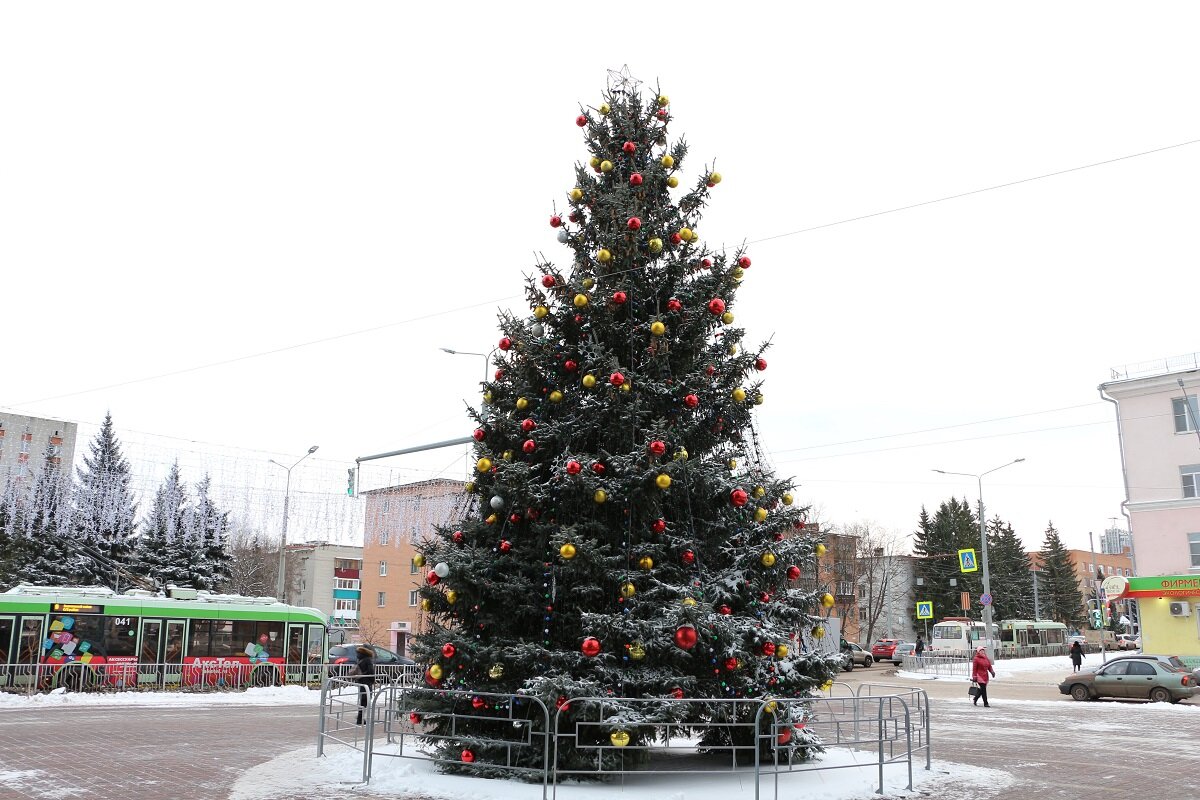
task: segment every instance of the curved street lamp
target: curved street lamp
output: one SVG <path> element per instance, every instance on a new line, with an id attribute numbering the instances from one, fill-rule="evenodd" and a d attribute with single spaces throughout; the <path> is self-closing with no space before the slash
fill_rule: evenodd
<path id="1" fill-rule="evenodd" d="M 285 602 L 285 549 L 288 525 L 290 490 L 290 481 L 291 471 L 300 463 L 318 450 L 320 446 L 312 445 L 304 455 L 289 467 L 269 458 L 269 462 L 285 470 L 287 475 L 281 532 L 281 539 L 277 571 L 276 597 L 279 602 Z"/>

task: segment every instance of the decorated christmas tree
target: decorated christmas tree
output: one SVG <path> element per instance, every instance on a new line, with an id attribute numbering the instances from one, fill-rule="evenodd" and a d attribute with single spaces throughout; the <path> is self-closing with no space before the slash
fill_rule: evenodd
<path id="1" fill-rule="evenodd" d="M 704 720 L 721 714 L 718 704 L 672 703 L 672 698 L 804 698 L 832 677 L 835 658 L 818 650 L 822 607 L 834 598 L 801 588 L 801 576 L 813 577 L 820 544 L 804 527 L 804 511 L 793 504 L 791 481 L 775 477 L 761 454 L 751 417 L 762 400 L 765 344 L 747 349 L 734 317 L 735 295 L 752 266 L 746 252 L 711 251 L 697 232 L 702 209 L 722 177 L 706 165 L 688 189 L 683 186 L 688 149 L 683 139 L 669 140 L 670 99 L 657 91 L 644 96 L 625 70 L 612 76 L 602 102 L 578 115 L 588 158 L 577 166 L 564 211 L 555 210 L 548 222 L 570 254 L 565 269 L 545 260 L 527 280 L 528 315 L 503 314 L 495 376 L 483 386 L 483 411 L 472 411 L 475 423 L 474 513 L 457 528 L 439 530 L 422 544 L 416 563 L 427 571 L 421 602 L 429 624 L 415 645 L 429 688 L 538 697 L 554 713 L 568 697 L 661 698 L 663 702 L 629 704 L 611 721 L 613 744 L 642 740 L 639 721 Z M 485 718 L 513 713 L 506 703 L 480 697 L 468 706 L 478 722 L 456 720 L 453 739 L 430 738 L 454 769 L 482 770 L 511 756 Z M 432 693 L 423 702 L 425 731 L 446 736 L 450 724 L 435 711 L 463 707 L 460 696 Z M 797 728 L 778 737 L 792 748 L 812 745 Z M 562 747 L 558 765 L 574 764 L 571 747 Z M 703 747 L 750 744 L 712 738 Z"/>

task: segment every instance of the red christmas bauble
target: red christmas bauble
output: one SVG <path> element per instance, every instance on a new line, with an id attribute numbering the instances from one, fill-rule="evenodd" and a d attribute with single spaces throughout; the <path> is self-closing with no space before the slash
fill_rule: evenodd
<path id="1" fill-rule="evenodd" d="M 722 604 L 718 610 L 720 614 L 725 615 L 729 615 L 732 613 L 732 609 L 726 604 Z"/>
<path id="2" fill-rule="evenodd" d="M 536 428 L 536 422 L 531 418 L 525 418 L 521 423 L 521 430 L 526 433 L 531 431 Z"/>
<path id="3" fill-rule="evenodd" d="M 709 312 L 715 315 L 720 315 L 724 313 L 726 306 L 724 301 L 720 298 L 713 298 L 707 305 Z"/>
<path id="4" fill-rule="evenodd" d="M 542 279 L 542 285 L 546 288 L 551 288 L 555 286 L 556 281 L 553 275 L 545 275 Z"/>
<path id="5" fill-rule="evenodd" d="M 540 512 L 536 508 L 530 507 L 526 511 L 526 516 L 531 520 L 536 521 L 540 516 Z"/>
<path id="6" fill-rule="evenodd" d="M 580 216 L 579 212 L 572 210 L 568 216 L 568 219 L 572 222 L 578 223 L 580 220 Z"/>
<path id="7" fill-rule="evenodd" d="M 787 744 L 791 740 L 792 734 L 792 730 L 790 726 L 782 729 L 777 737 L 779 744 Z"/>
<path id="8" fill-rule="evenodd" d="M 761 649 L 762 654 L 769 657 L 774 655 L 776 647 L 774 642 L 768 641 L 762 644 Z"/>
<path id="9" fill-rule="evenodd" d="M 454 644 L 448 642 L 442 646 L 441 651 L 444 658 L 451 659 L 456 655 L 456 648 Z"/>
<path id="10" fill-rule="evenodd" d="M 801 571 L 799 567 L 795 565 L 792 565 L 787 568 L 786 573 L 789 580 L 797 580 L 801 575 Z"/>
<path id="11" fill-rule="evenodd" d="M 461 761 L 467 763 L 473 763 L 475 759 L 475 755 L 470 749 L 465 749 L 461 752 L 460 757 Z"/>
<path id="12" fill-rule="evenodd" d="M 582 127 L 586 126 L 588 121 L 588 117 L 584 114 L 580 114 L 576 119 L 577 126 Z"/>
<path id="13" fill-rule="evenodd" d="M 519 513 L 514 512 L 510 515 L 509 519 L 510 523 L 514 524 L 518 524 L 522 518 Z"/>
<path id="14" fill-rule="evenodd" d="M 758 357 L 755 362 L 755 366 L 756 370 L 760 371 L 764 371 L 767 367 L 767 362 L 764 358 Z"/>
<path id="15" fill-rule="evenodd" d="M 659 518 L 652 523 L 651 528 L 654 533 L 661 534 L 666 530 L 667 524 L 664 519 Z"/>
<path id="16" fill-rule="evenodd" d="M 425 682 L 432 687 L 436 687 L 440 684 L 440 679 L 433 677 L 430 673 L 428 669 L 424 675 Z"/>
<path id="17" fill-rule="evenodd" d="M 594 657 L 598 655 L 601 651 L 601 643 L 594 637 L 588 637 L 583 640 L 581 647 L 581 651 L 585 656 Z"/>
<path id="18" fill-rule="evenodd" d="M 625 292 L 621 291 L 617 291 L 612 295 L 612 299 L 615 304 L 620 305 L 624 304 L 627 300 L 627 296 Z"/>
<path id="19" fill-rule="evenodd" d="M 565 468 L 568 474 L 573 475 L 579 474 L 582 468 L 581 464 L 578 461 L 570 460 L 566 463 Z"/>
<path id="20" fill-rule="evenodd" d="M 494 374 L 494 380 L 499 381 L 504 377 L 504 371 L 501 369 L 497 369 Z"/>
<path id="21" fill-rule="evenodd" d="M 671 696 L 676 699 L 683 699 L 685 695 L 683 690 L 679 687 L 675 687 L 671 692 Z"/>
<path id="22" fill-rule="evenodd" d="M 620 387 L 625 381 L 625 376 L 620 372 L 613 372 L 610 377 L 610 383 L 614 386 Z"/>
<path id="23" fill-rule="evenodd" d="M 630 154 L 634 153 L 636 150 L 636 143 L 631 141 L 627 141 L 623 144 L 622 148 L 625 153 Z"/>
<path id="24" fill-rule="evenodd" d="M 474 430 L 473 434 L 472 434 L 475 441 L 483 441 L 486 436 L 486 432 L 483 428 L 479 428 Z"/>
<path id="25" fill-rule="evenodd" d="M 557 710 L 562 710 L 569 702 L 567 697 L 561 695 L 557 697 L 555 705 Z"/>
<path id="26" fill-rule="evenodd" d="M 427 583 L 430 585 L 435 585 L 439 583 L 440 579 L 438 575 L 432 570 L 429 570 L 426 576 Z"/>
<path id="27" fill-rule="evenodd" d="M 699 404 L 699 398 L 694 394 L 689 394 L 685 396 L 683 401 L 685 406 L 689 408 L 696 408 Z"/>
<path id="28" fill-rule="evenodd" d="M 732 491 L 730 495 L 730 501 L 734 506 L 741 507 L 745 505 L 748 500 L 748 494 L 743 490 L 739 488 Z"/>
<path id="29" fill-rule="evenodd" d="M 505 553 L 510 552 L 512 545 L 508 540 L 502 540 L 499 544 L 499 548 L 500 552 Z"/>
<path id="30" fill-rule="evenodd" d="M 716 371 L 715 366 L 709 364 L 705 369 L 706 375 L 710 377 L 714 375 Z"/>
<path id="31" fill-rule="evenodd" d="M 595 475 L 602 475 L 606 472 L 606 467 L 601 461 L 596 461 L 591 464 L 591 468 Z"/>
<path id="32" fill-rule="evenodd" d="M 562 225 L 562 218 L 558 215 L 554 215 L 550 217 L 550 226 L 556 228 Z"/>
<path id="33" fill-rule="evenodd" d="M 689 625 L 684 625 L 677 628 L 673 636 L 675 644 L 682 649 L 689 650 L 695 646 L 698 640 L 698 635 L 696 629 Z"/>
<path id="34" fill-rule="evenodd" d="M 660 456 L 664 454 L 666 450 L 666 446 L 665 443 L 659 440 L 653 440 L 648 447 L 649 451 L 656 456 Z"/>
<path id="35" fill-rule="evenodd" d="M 725 670 L 730 672 L 735 671 L 738 667 L 738 661 L 736 657 L 730 657 L 725 660 L 723 665 Z"/>
<path id="36" fill-rule="evenodd" d="M 639 173 L 634 172 L 630 176 L 629 182 L 633 186 L 638 186 L 642 185 L 643 181 L 643 176 Z"/>
<path id="37" fill-rule="evenodd" d="M 473 708 L 477 710 L 482 709 L 486 706 L 486 701 L 482 697 L 476 696 L 472 698 L 471 704 Z"/>
<path id="38" fill-rule="evenodd" d="M 630 217 L 627 221 L 627 228 L 632 231 L 636 231 L 640 229 L 642 224 L 640 218 L 636 217 Z"/>
<path id="39" fill-rule="evenodd" d="M 710 258 L 704 258 L 701 262 L 701 267 L 705 269 L 711 268 L 712 262 Z"/>
<path id="40" fill-rule="evenodd" d="M 670 298 L 667 303 L 667 310 L 671 312 L 677 312 L 682 310 L 682 304 L 679 300 L 675 298 Z"/>
<path id="41" fill-rule="evenodd" d="M 751 265 L 751 259 L 747 256 L 742 255 L 738 260 L 738 266 L 743 269 L 748 269 Z"/>
<path id="42" fill-rule="evenodd" d="M 695 562 L 695 552 L 689 549 L 684 551 L 681 555 L 681 559 L 684 564 L 690 565 Z"/>
<path id="43" fill-rule="evenodd" d="M 534 440 L 530 439 L 525 441 L 522 445 L 522 449 L 524 453 L 529 454 L 533 453 L 536 449 L 536 444 Z"/>
<path id="44" fill-rule="evenodd" d="M 464 535 L 462 531 L 453 531 L 452 538 L 453 542 L 457 544 L 461 544 L 464 540 Z"/>
<path id="45" fill-rule="evenodd" d="M 677 233 L 673 233 L 669 235 L 669 240 L 672 244 L 677 245 L 682 242 L 682 237 Z"/>
<path id="46" fill-rule="evenodd" d="M 415 712 L 409 713 L 409 721 L 414 725 L 421 723 L 421 718 L 419 714 Z"/>
<path id="47" fill-rule="evenodd" d="M 759 601 L 762 603 L 766 603 L 770 602 L 771 597 L 768 592 L 762 591 L 759 596 Z"/>
<path id="48" fill-rule="evenodd" d="M 498 345 L 499 348 L 504 351 L 508 351 L 512 346 L 512 340 L 508 337 L 504 337 L 499 340 Z"/>

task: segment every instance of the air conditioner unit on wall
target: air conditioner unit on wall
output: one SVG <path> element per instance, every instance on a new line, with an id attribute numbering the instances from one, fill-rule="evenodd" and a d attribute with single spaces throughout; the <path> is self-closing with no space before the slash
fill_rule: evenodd
<path id="1" fill-rule="evenodd" d="M 1191 604 L 1185 601 L 1171 601 L 1169 604 L 1169 612 L 1171 616 L 1182 617 L 1187 617 L 1191 616 Z"/>

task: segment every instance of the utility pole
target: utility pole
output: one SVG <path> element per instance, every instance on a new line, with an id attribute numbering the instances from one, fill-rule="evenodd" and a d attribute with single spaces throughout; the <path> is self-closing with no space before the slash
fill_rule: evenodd
<path id="1" fill-rule="evenodd" d="M 1100 632 L 1102 663 L 1106 663 L 1106 655 L 1107 649 L 1105 639 L 1105 629 L 1103 625 L 1104 611 L 1100 595 L 1100 587 L 1097 578 L 1097 571 L 1096 556 L 1094 546 L 1093 532 L 1089 531 L 1089 545 L 1092 559 L 1091 578 L 1097 613 L 1100 621 Z"/>
<path id="2" fill-rule="evenodd" d="M 1039 593 L 1038 576 L 1040 575 L 1040 571 L 1036 569 L 1031 569 L 1030 572 L 1033 578 L 1034 622 L 1040 621 L 1040 612 Z"/>

